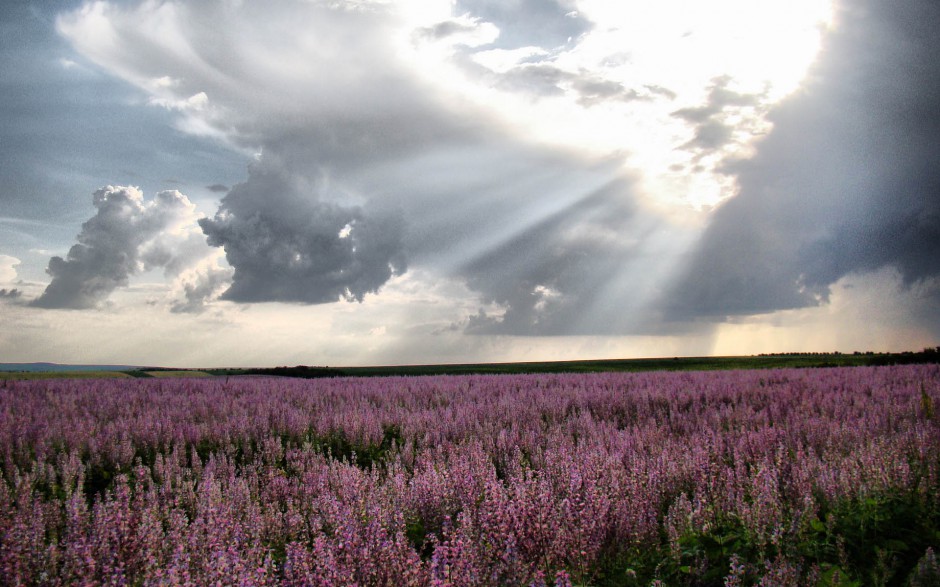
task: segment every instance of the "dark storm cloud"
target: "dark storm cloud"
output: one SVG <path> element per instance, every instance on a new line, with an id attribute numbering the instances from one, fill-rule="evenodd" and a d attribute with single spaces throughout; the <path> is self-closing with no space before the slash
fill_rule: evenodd
<path id="1" fill-rule="evenodd" d="M 674 317 L 717 316 L 760 313 L 825 303 L 833 282 L 853 272 L 865 272 L 887 266 L 895 266 L 908 286 L 940 274 L 940 95 L 940 4 L 923 0 L 906 0 L 888 4 L 877 1 L 845 3 L 838 12 L 837 31 L 829 36 L 804 88 L 770 113 L 774 128 L 753 159 L 728 164 L 726 171 L 737 176 L 741 193 L 719 208 L 682 278 L 676 284 L 666 304 Z M 714 108 L 676 114 L 697 122 L 708 122 Z"/>
<path id="2" fill-rule="evenodd" d="M 565 45 L 569 38 L 575 39 L 590 29 L 590 23 L 573 12 L 573 3 L 562 0 L 457 0 L 457 13 L 466 12 L 473 16 L 494 24 L 500 29 L 500 35 L 494 45 L 500 48 L 512 49 L 529 46 L 535 46 L 549 49 Z"/>
<path id="3" fill-rule="evenodd" d="M 19 289 L 15 288 L 10 289 L 2 288 L 0 291 L 0 300 L 15 300 L 21 297 L 22 293 Z"/>
<path id="4" fill-rule="evenodd" d="M 75 245 L 71 247 L 65 259 L 57 256 L 51 258 L 47 270 L 52 280 L 41 296 L 31 303 L 36 307 L 81 309 L 92 308 L 107 298 L 115 289 L 128 285 L 129 278 L 143 269 L 171 264 L 173 257 L 165 253 L 158 237 L 167 229 L 191 219 L 194 207 L 185 196 L 174 190 L 158 192 L 152 202 L 144 202 L 141 194 L 136 188 L 108 186 L 95 192 L 93 202 L 97 210 L 96 215 L 84 223 Z"/>
<path id="5" fill-rule="evenodd" d="M 269 158 L 267 163 L 253 166 L 248 181 L 235 186 L 224 199 L 214 218 L 199 220 L 210 245 L 224 248 L 227 260 L 234 269 L 231 285 L 221 298 L 238 302 L 280 301 L 313 304 L 334 302 L 342 299 L 362 301 L 365 294 L 376 292 L 392 276 L 405 270 L 406 264 L 402 247 L 404 224 L 400 217 L 392 213 L 384 213 L 373 207 L 348 206 L 321 200 L 318 191 L 326 188 L 299 181 L 298 177 L 273 167 Z"/>

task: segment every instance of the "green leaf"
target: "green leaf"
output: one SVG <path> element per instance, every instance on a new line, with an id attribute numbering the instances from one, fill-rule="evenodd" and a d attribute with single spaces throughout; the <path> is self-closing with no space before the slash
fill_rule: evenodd
<path id="1" fill-rule="evenodd" d="M 890 551 L 895 552 L 903 552 L 909 550 L 908 546 L 904 541 L 894 539 L 890 539 L 885 542 L 885 548 Z"/>

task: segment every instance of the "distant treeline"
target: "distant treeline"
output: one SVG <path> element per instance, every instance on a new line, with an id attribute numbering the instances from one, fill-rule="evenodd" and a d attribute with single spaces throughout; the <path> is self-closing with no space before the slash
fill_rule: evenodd
<path id="1" fill-rule="evenodd" d="M 887 353 L 863 352 L 846 353 L 836 352 L 805 352 L 781 353 L 734 357 L 690 357 L 543 362 L 433 365 L 376 366 L 372 367 L 284 366 L 269 368 L 223 369 L 209 369 L 204 371 L 213 375 L 251 375 L 314 378 L 352 376 L 400 376 L 470 374 L 561 373 L 592 372 L 690 371 L 709 370 L 785 368 L 813 368 L 847 366 L 878 366 L 940 362 L 940 346 L 916 352 Z"/>
<path id="2" fill-rule="evenodd" d="M 877 353 L 873 351 L 857 351 L 850 353 L 853 356 L 875 357 L 878 361 L 884 360 L 893 361 L 901 361 L 905 363 L 914 362 L 936 362 L 940 355 L 940 346 L 936 347 L 926 348 L 919 352 L 907 351 L 896 353 Z M 756 356 L 763 357 L 841 357 L 849 354 L 837 351 L 831 352 L 800 352 L 771 353 L 762 353 Z"/>
<path id="3" fill-rule="evenodd" d="M 883 355 L 875 355 L 872 359 L 870 365 L 877 365 L 913 364 L 922 363 L 936 363 L 940 362 L 940 346 L 932 348 L 926 348 L 919 352 L 910 352 L 894 353 Z"/>
<path id="4" fill-rule="evenodd" d="M 860 358 L 861 364 L 872 366 L 911 364 L 936 363 L 940 362 L 940 346 L 925 348 L 919 352 L 907 351 L 896 353 L 878 353 L 871 351 L 856 351 L 850 354 L 838 352 L 798 352 L 765 354 L 757 355 L 763 357 L 804 357 L 835 358 L 852 357 L 856 360 Z"/>
<path id="5" fill-rule="evenodd" d="M 294 367 L 282 366 L 271 368 L 225 369 L 208 369 L 207 372 L 213 375 L 252 375 L 275 376 L 306 378 L 336 377 L 345 375 L 344 371 L 327 367 L 299 365 Z"/>

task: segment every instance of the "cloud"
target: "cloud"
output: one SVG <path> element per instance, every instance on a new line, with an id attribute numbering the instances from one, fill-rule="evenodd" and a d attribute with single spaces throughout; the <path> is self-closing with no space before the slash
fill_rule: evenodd
<path id="1" fill-rule="evenodd" d="M 406 263 L 403 247 L 403 219 L 391 213 L 381 213 L 358 206 L 346 206 L 321 200 L 318 192 L 324 186 L 297 181 L 297 176 L 287 174 L 265 162 L 254 166 L 247 182 L 235 186 L 223 199 L 220 209 L 212 219 L 203 219 L 199 222 L 211 245 L 224 248 L 228 262 L 234 269 L 231 285 L 221 299 L 240 302 L 281 301 L 313 304 L 334 302 L 342 299 L 361 301 L 367 293 L 375 293 L 391 276 L 404 272 Z"/>
<path id="2" fill-rule="evenodd" d="M 565 94 L 564 86 L 569 83 L 573 75 L 548 61 L 541 62 L 514 64 L 504 71 L 492 73 L 493 84 L 497 87 L 511 91 L 518 91 L 537 96 L 560 96 Z M 476 59 L 486 58 L 485 55 Z"/>
<path id="3" fill-rule="evenodd" d="M 442 41 L 455 45 L 464 45 L 468 47 L 475 47 L 489 44 L 496 40 L 499 35 L 499 30 L 491 23 L 481 22 L 479 18 L 474 18 L 467 15 L 447 19 L 428 27 L 421 28 L 416 31 L 417 35 L 427 40 Z"/>
<path id="4" fill-rule="evenodd" d="M 774 132 L 763 140 L 755 160 L 729 160 L 750 153 L 769 104 L 796 87 L 814 51 L 815 31 L 801 35 L 801 15 L 810 2 L 688 4 L 521 0 L 87 2 L 57 18 L 57 29 L 87 66 L 87 89 L 75 103 L 96 105 L 87 95 L 112 95 L 111 112 L 138 113 L 150 119 L 145 141 L 101 143 L 145 152 L 115 168 L 142 171 L 149 163 L 162 168 L 140 177 L 174 177 L 223 197 L 219 209 L 173 226 L 125 235 L 115 221 L 79 237 L 76 254 L 61 259 L 43 303 L 91 307 L 111 299 L 114 312 L 50 314 L 8 303 L 14 325 L 0 333 L 2 347 L 19 352 L 25 342 L 61 353 L 130 351 L 126 340 L 138 335 L 142 321 L 154 335 L 132 340 L 134 354 L 199 365 L 204 360 L 312 364 L 708 353 L 714 331 L 728 337 L 720 349 L 744 353 L 748 348 L 728 327 L 801 320 L 791 331 L 793 341 L 813 330 L 813 319 L 865 297 L 874 308 L 881 297 L 903 306 L 903 315 L 931 317 L 936 295 L 933 198 L 918 186 L 927 172 L 934 135 L 929 117 L 912 114 L 923 135 L 907 131 L 905 107 L 927 110 L 928 104 L 907 91 L 930 85 L 936 62 L 903 54 L 929 42 L 921 34 L 885 33 L 882 25 L 919 28 L 902 20 L 916 14 L 909 3 L 891 25 L 874 9 L 875 24 L 844 19 L 813 74 L 812 83 L 773 113 Z M 185 173 L 204 146 L 227 147 L 245 159 L 253 158 L 247 173 Z M 867 275 L 864 268 L 890 262 L 909 295 L 892 299 L 893 289 L 836 275 Z M 123 287 L 148 269 L 162 269 L 169 284 Z M 120 92 L 102 92 L 90 79 L 102 70 L 125 82 Z M 186 139 L 154 157 L 155 127 Z M 70 334 L 48 340 L 49 322 L 60 321 Z M 913 136 L 902 150 L 923 154 L 917 163 L 894 146 Z M 699 211 L 741 192 L 725 206 L 711 213 Z M 103 162 L 68 167 L 98 174 Z M 858 316 L 841 312 L 828 323 L 836 326 Z M 77 333 L 96 339 L 95 345 L 75 345 Z M 246 356 L 243 340 L 261 341 Z M 139 312 L 124 301 L 151 302 Z"/>
<path id="5" fill-rule="evenodd" d="M 819 351 L 858 351 L 915 350 L 936 345 L 940 332 L 940 279 L 932 278 L 908 287 L 896 268 L 886 267 L 871 272 L 848 274 L 830 286 L 829 300 L 827 304 L 752 316 L 735 316 L 716 327 L 713 353 L 717 356 L 740 353 L 743 348 L 749 353 L 780 352 L 786 350 Z"/>
<path id="6" fill-rule="evenodd" d="M 152 268 L 163 267 L 175 272 L 185 262 L 176 245 L 190 239 L 197 215 L 194 206 L 186 196 L 175 190 L 159 191 L 150 202 L 145 201 L 142 192 L 136 187 L 108 186 L 95 191 L 93 201 L 98 213 L 83 224 L 75 245 L 70 248 L 66 258 L 55 256 L 50 259 L 47 270 L 52 280 L 41 295 L 31 304 L 38 307 L 83 309 L 95 307 L 106 299 L 117 288 L 127 286 L 131 276 Z"/>
<path id="7" fill-rule="evenodd" d="M 667 309 L 679 318 L 725 312 L 726 297 L 711 271 L 738 279 L 739 312 L 809 303 L 824 292 L 806 271 L 776 273 L 777 256 L 765 260 L 760 245 L 739 256 L 772 269 L 740 277 L 731 256 L 700 260 L 688 292 L 663 294 L 664 284 L 684 255 L 701 224 L 662 202 L 673 198 L 685 207 L 731 194 L 714 174 L 715 164 L 752 139 L 771 94 L 759 94 L 763 76 L 742 83 L 702 50 L 729 28 L 714 20 L 706 34 L 677 42 L 645 28 L 641 13 L 607 4 L 556 2 L 369 3 L 351 11 L 349 3 L 272 1 L 268 3 L 94 3 L 60 17 L 57 27 L 83 56 L 146 92 L 151 106 L 169 108 L 185 132 L 216 137 L 244 153 L 259 153 L 244 181 L 227 191 L 218 210 L 199 224 L 210 246 L 223 250 L 229 267 L 171 263 L 168 245 L 140 246 L 139 262 L 165 268 L 177 278 L 176 312 L 198 312 L 226 286 L 221 298 L 236 303 L 279 302 L 310 304 L 368 300 L 409 268 L 464 283 L 478 294 L 483 315 L 469 311 L 452 320 L 475 333 L 526 335 L 649 333 L 677 328 L 655 323 Z M 747 163 L 724 163 L 722 181 L 734 173 L 745 193 Z M 763 227 L 752 235 L 725 235 L 728 248 L 770 236 Z M 671 34 L 686 26 L 668 6 L 659 11 Z M 692 164 L 702 171 L 680 177 L 673 170 Z M 633 47 L 626 42 L 636 32 L 650 45 Z M 735 71 L 750 72 L 743 60 Z"/>
<path id="8" fill-rule="evenodd" d="M 199 223 L 210 245 L 223 248 L 234 274 L 223 299 L 244 303 L 272 301 L 324 303 L 345 299 L 360 300 L 407 267 L 403 243 L 407 222 L 399 212 L 368 193 L 352 194 L 345 189 L 352 177 L 388 160 L 401 160 L 441 142 L 464 141 L 480 132 L 481 119 L 459 109 L 462 103 L 445 104 L 433 95 L 422 95 L 420 76 L 402 64 L 396 34 L 403 15 L 380 3 L 352 11 L 346 3 L 297 3 L 284 1 L 258 6 L 222 3 L 119 6 L 101 3 L 59 17 L 58 28 L 88 57 L 151 94 L 151 105 L 191 105 L 180 114 L 187 132 L 222 136 L 233 146 L 262 153 L 250 167 L 247 180 L 230 189 L 217 212 Z M 268 28 L 251 25 L 259 20 L 270 22 Z M 170 84 L 152 82 L 161 79 L 175 80 Z M 192 104 L 191 96 L 205 96 Z"/>
<path id="9" fill-rule="evenodd" d="M 501 33 L 497 42 L 498 47 L 511 49 L 529 46 L 537 46 L 550 49 L 564 45 L 571 39 L 575 39 L 591 29 L 591 24 L 572 9 L 575 3 L 563 0 L 516 0 L 512 1 L 492 0 L 459 0 L 456 7 L 459 12 L 466 12 L 496 26 Z"/>
<path id="10" fill-rule="evenodd" d="M 733 80 L 730 76 L 721 76 L 712 80 L 705 105 L 679 109 L 672 113 L 674 117 L 685 120 L 694 126 L 694 137 L 682 148 L 706 153 L 720 149 L 733 140 L 734 126 L 728 122 L 729 118 L 740 114 L 741 108 L 755 108 L 760 102 L 760 96 L 737 92 L 729 88 Z"/>
<path id="11" fill-rule="evenodd" d="M 529 50 L 496 50 L 476 53 L 473 57 L 474 62 L 488 69 L 484 75 L 495 87 L 514 92 L 521 92 L 537 97 L 545 97 L 571 95 L 580 106 L 588 107 L 605 102 L 621 102 L 648 101 L 669 95 L 669 91 L 649 86 L 639 89 L 629 88 L 622 83 L 585 70 L 570 71 L 557 65 L 552 56 L 543 54 L 529 47 Z"/>
<path id="12" fill-rule="evenodd" d="M 17 275 L 15 268 L 17 266 L 21 263 L 20 259 L 7 255 L 0 255 L 0 283 L 8 283 L 12 282 L 16 279 Z"/>
<path id="13" fill-rule="evenodd" d="M 724 171 L 736 178 L 740 193 L 716 210 L 682 277 L 678 279 L 663 305 L 674 318 L 755 314 L 826 304 L 833 284 L 845 276 L 894 266 L 908 287 L 940 275 L 940 142 L 940 118 L 935 110 L 940 98 L 940 44 L 935 33 L 940 23 L 940 7 L 930 1 L 906 0 L 887 6 L 880 2 L 842 3 L 836 28 L 829 36 L 804 88 L 770 112 L 773 131 L 759 144 L 754 158 L 726 163 Z M 684 114 L 706 122 L 714 115 L 713 108 Z"/>
<path id="14" fill-rule="evenodd" d="M 391 143 L 403 148 L 411 138 L 437 132 L 441 105 L 416 91 L 421 77 L 402 62 L 402 53 L 410 38 L 401 34 L 402 28 L 423 23 L 411 20 L 434 17 L 447 2 L 421 3 L 431 16 L 425 17 L 406 7 L 379 2 L 301 2 L 274 0 L 263 4 L 227 2 L 122 4 L 98 2 L 59 16 L 56 28 L 87 58 L 149 94 L 151 104 L 182 105 L 179 124 L 187 133 L 217 137 L 242 150 L 268 152 L 277 142 L 306 141 L 307 146 L 319 145 L 322 154 L 369 153 Z M 155 84 L 159 79 L 173 79 L 173 84 Z"/>
<path id="15" fill-rule="evenodd" d="M 22 293 L 19 289 L 15 288 L 9 289 L 3 287 L 0 291 L 0 300 L 7 301 L 15 300 L 21 297 Z"/>
<path id="16" fill-rule="evenodd" d="M 613 334 L 639 328 L 623 308 L 640 308 L 655 289 L 624 274 L 636 267 L 657 276 L 676 254 L 672 239 L 642 241 L 649 234 L 674 230 L 654 212 L 638 209 L 636 183 L 617 158 L 594 156 L 533 141 L 528 129 L 508 124 L 500 113 L 462 95 L 468 81 L 452 86 L 445 82 L 460 69 L 461 56 L 443 66 L 422 53 L 428 35 L 447 43 L 487 22 L 504 23 L 508 13 L 502 4 L 472 3 L 456 18 L 448 1 L 426 21 L 413 21 L 390 5 L 365 12 L 348 12 L 317 3 L 272 2 L 263 9 L 222 3 L 118 6 L 106 4 L 60 17 L 59 28 L 83 54 L 163 101 L 150 104 L 179 104 L 203 92 L 207 100 L 178 115 L 199 118 L 237 147 L 259 151 L 245 181 L 230 188 L 214 215 L 199 222 L 209 245 L 223 249 L 232 278 L 220 299 L 238 303 L 280 302 L 314 304 L 365 300 L 410 267 L 469 285 L 492 320 L 485 328 L 461 315 L 452 318 L 473 332 L 529 335 L 603 332 Z M 517 61 L 551 56 L 551 49 L 587 26 L 560 3 L 539 3 L 526 34 L 494 45 Z M 666 99 L 667 89 L 644 85 L 637 91 L 575 66 L 571 71 L 546 63 L 517 64 L 520 72 L 539 70 L 585 102 Z M 197 312 L 215 296 L 228 275 L 209 270 L 178 274 L 173 312 Z M 272 24 L 263 30 L 245 23 L 262 16 Z M 548 49 L 518 49 L 523 39 Z M 534 23 L 556 23 L 542 32 Z M 164 35 L 152 34 L 158 22 Z M 109 35 L 94 34 L 103 25 Z"/>
<path id="17" fill-rule="evenodd" d="M 541 193 L 528 193 L 546 160 L 556 162 L 550 175 L 592 176 L 584 162 L 532 145 L 507 133 L 493 115 L 471 104 L 450 87 L 430 85 L 426 72 L 405 61 L 414 49 L 398 46 L 405 15 L 388 6 L 355 13 L 319 3 L 274 2 L 261 12 L 272 26 L 262 29 L 245 24 L 263 15 L 247 4 L 238 10 L 229 4 L 167 5 L 142 4 L 132 8 L 101 4 L 59 18 L 59 28 L 86 55 L 161 100 L 152 104 L 179 104 L 198 94 L 208 97 L 185 116 L 196 116 L 238 146 L 252 146 L 262 154 L 250 167 L 247 180 L 229 190 L 216 214 L 199 222 L 211 246 L 222 248 L 233 271 L 231 284 L 221 298 L 240 303 L 275 301 L 313 304 L 362 299 L 408 267 L 412 256 L 441 266 L 441 257 L 456 256 L 462 261 L 478 255 L 510 216 L 523 226 L 539 220 L 524 219 L 524 211 L 554 206 Z M 475 17 L 439 18 L 411 29 L 440 35 L 483 25 Z M 287 35 L 271 31 L 295 30 L 297 22 L 305 22 L 303 34 Z M 565 28 L 575 25 L 561 12 Z M 152 35 L 157 22 L 165 34 Z M 164 78 L 175 80 L 173 84 L 152 82 Z M 204 35 L 217 37 L 205 43 Z"/>
<path id="18" fill-rule="evenodd" d="M 206 310 L 209 303 L 218 299 L 231 283 L 233 274 L 233 269 L 219 263 L 218 257 L 209 256 L 201 262 L 181 273 L 174 284 L 178 294 L 170 304 L 170 311 L 174 313 L 184 313 L 199 314 Z"/>

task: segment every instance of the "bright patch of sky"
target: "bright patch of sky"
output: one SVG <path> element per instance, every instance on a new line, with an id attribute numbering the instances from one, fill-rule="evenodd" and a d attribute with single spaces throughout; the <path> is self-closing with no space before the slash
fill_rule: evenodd
<path id="1" fill-rule="evenodd" d="M 832 6 L 828 0 L 758 2 L 727 0 L 705 3 L 686 0 L 671 0 L 655 3 L 584 1 L 573 3 L 565 17 L 590 22 L 588 31 L 559 45 L 492 48 L 493 25 L 464 16 L 451 20 L 459 32 L 442 37 L 429 36 L 405 49 L 431 84 L 436 81 L 497 114 L 520 135 L 593 154 L 619 156 L 625 168 L 640 172 L 646 196 L 657 205 L 711 206 L 734 194 L 734 181 L 715 169 L 725 158 L 749 156 L 756 140 L 771 129 L 765 115 L 771 106 L 796 90 L 818 52 L 823 33 L 832 23 Z M 428 31 L 446 15 L 416 11 L 408 25 Z M 696 130 L 705 122 L 727 134 L 718 140 L 696 142 Z M 700 120 L 676 115 L 684 109 L 698 109 Z M 453 68 L 463 58 L 463 68 Z"/>

